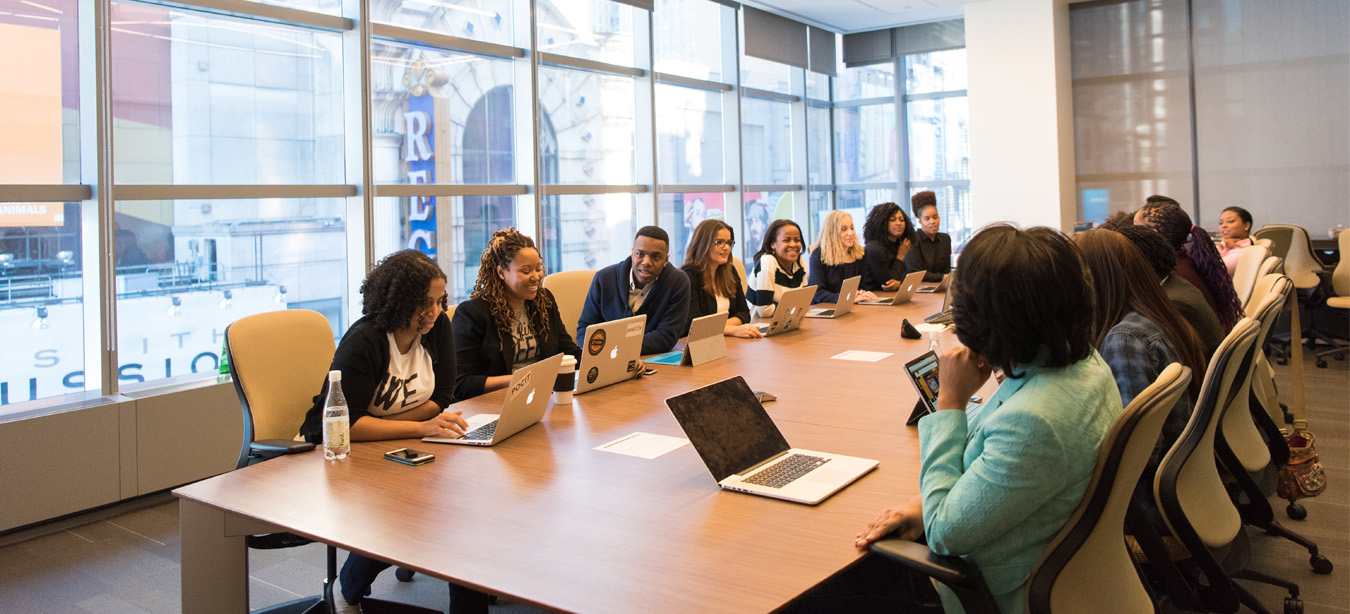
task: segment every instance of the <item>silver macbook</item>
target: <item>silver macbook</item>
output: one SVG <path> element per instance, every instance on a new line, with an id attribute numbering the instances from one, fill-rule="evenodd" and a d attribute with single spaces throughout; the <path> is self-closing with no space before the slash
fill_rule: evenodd
<path id="1" fill-rule="evenodd" d="M 806 317 L 813 318 L 836 318 L 845 315 L 851 311 L 857 299 L 859 285 L 861 280 L 861 276 L 854 276 L 844 280 L 841 284 L 835 308 L 831 309 L 812 309 L 807 312 Z"/>
<path id="2" fill-rule="evenodd" d="M 724 334 L 725 326 L 729 316 L 727 312 L 721 312 L 697 318 L 692 321 L 686 344 L 681 361 L 681 365 L 688 366 L 698 366 L 727 356 L 727 351 Z"/>
<path id="3" fill-rule="evenodd" d="M 935 286 L 926 286 L 922 287 L 917 290 L 918 293 L 924 293 L 945 292 L 947 289 L 951 275 L 949 274 L 944 275 L 943 279 Z"/>
<path id="4" fill-rule="evenodd" d="M 666 403 L 710 472 L 721 488 L 815 505 L 879 465 L 879 461 L 792 448 L 784 438 L 744 380 L 737 376 L 726 380 L 667 399 Z"/>
<path id="5" fill-rule="evenodd" d="M 552 387 L 564 356 L 560 353 L 522 368 L 514 372 L 508 386 L 505 400 L 500 414 L 477 414 L 466 418 L 468 426 L 464 435 L 457 437 L 423 437 L 424 442 L 482 446 L 492 446 L 533 425 L 541 420 L 545 413 L 552 397 Z"/>
<path id="6" fill-rule="evenodd" d="M 779 301 L 774 316 L 770 321 L 755 324 L 766 337 L 789 331 L 800 327 L 805 318 L 815 294 L 816 286 L 812 285 L 785 291 Z"/>
<path id="7" fill-rule="evenodd" d="M 919 286 L 925 273 L 921 271 L 907 274 L 901 282 L 900 288 L 893 297 L 878 298 L 877 300 L 860 302 L 860 304 L 869 305 L 898 305 L 909 302 Z"/>
<path id="8" fill-rule="evenodd" d="M 645 327 L 646 314 L 589 325 L 583 337 L 582 357 L 577 375 L 577 386 L 575 394 L 583 394 L 615 383 L 632 379 L 637 369 Z"/>
<path id="9" fill-rule="evenodd" d="M 952 293 L 949 291 L 944 294 L 944 299 L 941 311 L 925 318 L 925 322 L 936 324 L 945 324 L 952 323 L 953 319 L 951 313 L 951 309 Z M 947 275 L 949 281 L 955 273 Z"/>

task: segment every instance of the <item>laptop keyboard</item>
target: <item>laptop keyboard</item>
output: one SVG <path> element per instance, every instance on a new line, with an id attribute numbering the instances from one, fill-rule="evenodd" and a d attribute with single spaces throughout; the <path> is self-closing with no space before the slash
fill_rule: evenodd
<path id="1" fill-rule="evenodd" d="M 491 440 L 495 434 L 495 430 L 499 421 L 495 420 L 472 431 L 466 433 L 459 439 L 472 440 Z"/>
<path id="2" fill-rule="evenodd" d="M 794 454 L 748 478 L 745 482 L 771 488 L 780 488 L 787 485 L 830 460 L 826 458 L 802 454 Z"/>

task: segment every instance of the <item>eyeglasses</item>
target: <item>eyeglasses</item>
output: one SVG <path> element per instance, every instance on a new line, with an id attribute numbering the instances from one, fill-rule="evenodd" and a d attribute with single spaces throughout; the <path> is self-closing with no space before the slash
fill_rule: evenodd
<path id="1" fill-rule="evenodd" d="M 713 245 L 719 247 L 723 246 L 730 247 L 734 247 L 736 241 L 732 240 L 714 239 L 713 241 Z"/>

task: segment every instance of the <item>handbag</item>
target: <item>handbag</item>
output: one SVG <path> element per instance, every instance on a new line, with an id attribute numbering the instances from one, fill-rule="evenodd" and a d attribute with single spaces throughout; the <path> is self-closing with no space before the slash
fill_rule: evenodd
<path id="1" fill-rule="evenodd" d="M 1277 491 L 1278 496 L 1292 503 L 1299 499 L 1318 496 L 1326 489 L 1326 475 L 1315 448 L 1315 435 L 1307 429 L 1306 422 L 1295 421 L 1293 430 L 1284 435 L 1290 451 L 1288 463 L 1280 467 L 1278 478 Z"/>

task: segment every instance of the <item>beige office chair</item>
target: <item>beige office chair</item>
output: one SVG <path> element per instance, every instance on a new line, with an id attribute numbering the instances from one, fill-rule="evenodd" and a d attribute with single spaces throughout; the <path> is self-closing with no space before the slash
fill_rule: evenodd
<path id="1" fill-rule="evenodd" d="M 732 263 L 739 277 L 743 290 L 748 289 L 748 280 L 746 270 L 743 262 L 738 258 L 733 255 L 732 258 Z"/>
<path id="2" fill-rule="evenodd" d="M 1268 256 L 1268 248 L 1258 245 L 1254 245 L 1243 250 L 1242 251 L 1232 277 L 1233 286 L 1241 304 L 1245 308 L 1251 295 L 1253 287 L 1258 278 L 1258 273 Z"/>
<path id="3" fill-rule="evenodd" d="M 1283 260 L 1275 256 L 1268 256 L 1257 271 L 1256 279 L 1260 279 L 1272 273 L 1278 273 L 1283 274 Z"/>
<path id="4" fill-rule="evenodd" d="M 582 312 L 589 289 L 596 271 L 592 270 L 578 270 L 576 271 L 564 271 L 550 274 L 545 277 L 543 284 L 553 295 L 558 307 L 561 319 L 568 332 L 575 337 L 579 319 Z"/>
<path id="5" fill-rule="evenodd" d="M 1286 614 L 1302 612 L 1297 585 L 1247 568 L 1245 559 L 1248 549 L 1241 516 L 1230 498 L 1218 468 L 1215 445 L 1219 425 L 1235 391 L 1233 386 L 1249 367 L 1261 325 L 1251 318 L 1243 318 L 1234 327 L 1211 359 L 1193 414 L 1178 440 L 1162 459 L 1154 483 L 1154 495 L 1162 517 L 1170 533 L 1185 551 L 1184 569 L 1190 577 L 1194 592 L 1211 612 L 1235 612 L 1241 603 L 1259 612 L 1265 610 L 1255 598 L 1232 579 L 1248 579 L 1286 588 L 1290 594 L 1285 607 Z"/>
<path id="6" fill-rule="evenodd" d="M 335 352 L 334 336 L 329 321 L 316 311 L 295 309 L 270 312 L 244 317 L 228 326 L 225 332 L 225 344 L 234 384 L 243 412 L 244 438 L 237 464 L 238 468 L 268 458 L 313 448 L 312 444 L 296 445 L 296 437 L 316 394 L 321 389 Z"/>
<path id="7" fill-rule="evenodd" d="M 1134 490 L 1170 412 L 1190 382 L 1190 369 L 1175 363 L 1167 367 L 1153 384 L 1140 392 L 1120 416 L 1103 441 L 1084 498 L 1034 566 L 1028 585 L 1028 611 L 1036 613 L 1092 611 L 1097 614 L 1127 614 L 1154 611 L 1152 599 L 1136 571 L 1124 540 L 1125 514 Z M 906 567 L 930 576 L 953 589 L 968 614 L 999 611 L 975 566 L 958 557 L 936 555 L 925 545 L 895 538 L 875 542 L 871 551 Z"/>
<path id="8" fill-rule="evenodd" d="M 1342 317 L 1346 317 L 1345 311 L 1350 310 L 1350 232 L 1341 231 L 1338 236 L 1338 244 L 1340 259 L 1332 272 L 1331 281 L 1333 296 L 1328 297 L 1325 304 L 1328 309 Z M 1350 350 L 1350 345 L 1330 340 L 1335 347 L 1316 353 L 1316 367 L 1323 368 L 1327 367 L 1326 357 L 1334 355 L 1342 359 Z"/>

